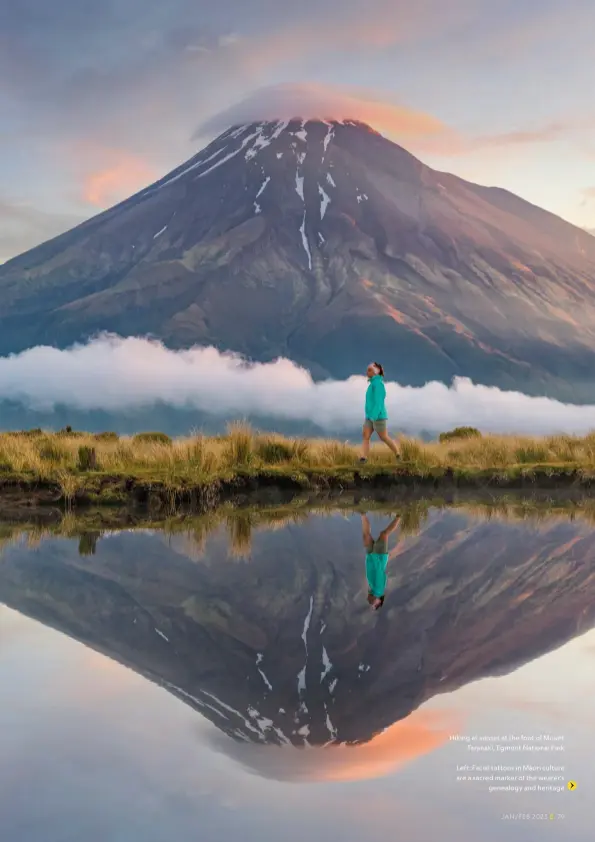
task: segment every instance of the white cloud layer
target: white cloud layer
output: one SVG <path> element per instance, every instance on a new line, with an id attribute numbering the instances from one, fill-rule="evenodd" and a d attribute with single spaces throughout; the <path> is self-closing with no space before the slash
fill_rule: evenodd
<path id="1" fill-rule="evenodd" d="M 249 364 L 238 355 L 221 353 L 213 348 L 196 347 L 185 351 L 172 351 L 153 340 L 106 335 L 66 350 L 40 346 L 0 360 L 0 399 L 17 400 L 32 409 L 50 410 L 59 403 L 82 410 L 126 411 L 163 402 L 175 407 L 193 407 L 203 411 L 239 418 L 252 415 L 314 422 L 330 432 L 352 430 L 362 422 L 366 380 L 358 375 L 343 381 L 314 382 L 308 372 L 285 358 L 266 364 Z M 595 428 L 595 406 L 565 404 L 548 398 L 538 398 L 475 384 L 461 377 L 449 387 L 436 381 L 419 388 L 404 387 L 395 382 L 387 382 L 387 406 L 392 428 L 413 432 L 446 430 L 461 425 L 474 425 L 484 432 L 542 434 L 561 432 L 583 434 Z"/>

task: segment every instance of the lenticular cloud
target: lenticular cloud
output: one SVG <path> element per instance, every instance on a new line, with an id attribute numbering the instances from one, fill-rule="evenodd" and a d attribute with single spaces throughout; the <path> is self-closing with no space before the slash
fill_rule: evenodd
<path id="1" fill-rule="evenodd" d="M 0 360 L 0 399 L 11 399 L 35 410 L 50 410 L 60 404 L 76 409 L 118 412 L 142 408 L 161 402 L 177 407 L 191 407 L 217 415 L 241 417 L 255 415 L 295 421 L 311 421 L 333 433 L 350 430 L 361 423 L 366 380 L 358 375 L 342 381 L 314 382 L 307 371 L 287 359 L 250 365 L 239 355 L 222 353 L 210 346 L 175 352 L 152 340 L 106 335 L 66 350 L 40 346 Z M 484 432 L 542 434 L 560 432 L 583 434 L 595 428 L 595 406 L 579 406 L 474 384 L 466 378 L 456 378 L 450 387 L 434 381 L 418 388 L 400 386 L 397 382 L 387 382 L 387 408 L 394 428 L 412 432 L 445 430 L 462 425 L 474 425 Z"/>

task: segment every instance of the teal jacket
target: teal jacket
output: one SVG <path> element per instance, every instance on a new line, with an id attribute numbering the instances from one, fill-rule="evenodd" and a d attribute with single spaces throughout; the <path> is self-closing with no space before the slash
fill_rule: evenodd
<path id="1" fill-rule="evenodd" d="M 387 583 L 387 576 L 386 571 L 389 557 L 388 553 L 368 553 L 366 556 L 366 571 L 369 593 L 378 598 L 384 597 Z"/>
<path id="2" fill-rule="evenodd" d="M 372 421 L 387 420 L 388 417 L 385 404 L 386 390 L 384 384 L 383 379 L 380 375 L 376 375 L 370 379 L 366 394 L 365 407 L 365 418 Z"/>

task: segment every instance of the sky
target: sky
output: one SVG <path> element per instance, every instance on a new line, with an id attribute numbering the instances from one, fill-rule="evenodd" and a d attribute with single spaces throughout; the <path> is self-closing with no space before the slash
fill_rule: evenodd
<path id="1" fill-rule="evenodd" d="M 288 4 L 272 0 L 220 0 L 215 5 L 202 0 L 93 0 L 0 0 L 0 263 L 130 195 L 192 156 L 218 132 L 231 115 L 269 112 L 288 92 L 301 102 L 330 104 L 338 116 L 365 120 L 432 166 L 483 184 L 502 186 L 584 228 L 595 229 L 595 72 L 592 57 L 595 5 L 591 0 L 451 0 L 309 0 Z"/>

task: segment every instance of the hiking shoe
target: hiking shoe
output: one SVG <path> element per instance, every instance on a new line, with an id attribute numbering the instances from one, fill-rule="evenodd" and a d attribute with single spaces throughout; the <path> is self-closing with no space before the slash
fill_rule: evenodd
<path id="1" fill-rule="evenodd" d="M 359 460 L 359 462 L 363 464 L 366 463 L 367 463 L 367 459 L 363 457 L 362 456 Z"/>

